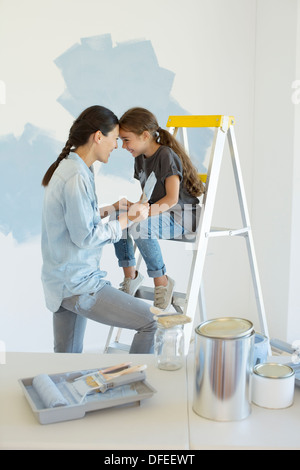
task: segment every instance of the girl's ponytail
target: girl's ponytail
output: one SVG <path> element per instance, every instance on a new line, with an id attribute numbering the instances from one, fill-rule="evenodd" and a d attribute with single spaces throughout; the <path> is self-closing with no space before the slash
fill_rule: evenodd
<path id="1" fill-rule="evenodd" d="M 202 182 L 199 178 L 196 169 L 192 163 L 184 148 L 169 131 L 159 128 L 157 130 L 158 136 L 156 141 L 161 144 L 170 147 L 179 157 L 181 161 L 183 170 L 183 178 L 184 184 L 189 193 L 194 197 L 198 197 L 206 191 Z"/>

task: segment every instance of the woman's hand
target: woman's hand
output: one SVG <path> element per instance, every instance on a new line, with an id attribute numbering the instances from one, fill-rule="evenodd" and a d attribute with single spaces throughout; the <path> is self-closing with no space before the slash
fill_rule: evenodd
<path id="1" fill-rule="evenodd" d="M 139 204 L 141 203 L 135 203 L 131 205 L 128 211 L 129 212 L 120 212 L 118 219 L 121 226 L 122 230 L 128 226 L 128 221 L 131 221 L 135 223 L 147 219 L 149 212 L 149 204 L 147 203 Z"/>
<path id="2" fill-rule="evenodd" d="M 127 215 L 129 220 L 135 222 L 139 222 L 143 220 L 147 219 L 149 212 L 149 204 L 147 203 L 142 203 L 144 204 L 138 203 L 136 203 L 131 205 L 128 211 Z"/>
<path id="3" fill-rule="evenodd" d="M 125 198 L 123 198 L 113 204 L 106 206 L 100 208 L 100 214 L 101 218 L 105 218 L 105 217 L 109 216 L 115 212 L 127 212 L 129 208 L 133 203 L 129 201 Z"/>

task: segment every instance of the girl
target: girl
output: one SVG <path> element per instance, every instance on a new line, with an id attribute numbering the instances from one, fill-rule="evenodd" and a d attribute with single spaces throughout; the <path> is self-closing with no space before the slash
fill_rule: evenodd
<path id="1" fill-rule="evenodd" d="M 154 279 L 155 293 L 154 305 L 164 310 L 170 306 L 175 285 L 174 280 L 167 276 L 158 239 L 169 239 L 180 238 L 183 234 L 195 232 L 199 216 L 199 201 L 197 197 L 204 193 L 204 188 L 190 159 L 183 148 L 169 132 L 160 128 L 154 115 L 149 111 L 143 108 L 136 107 L 127 111 L 120 119 L 120 136 L 123 142 L 123 147 L 130 152 L 135 159 L 134 172 L 134 177 L 139 180 L 143 189 L 147 177 L 154 171 L 157 181 L 150 202 L 149 219 L 139 223 L 138 228 L 134 225 L 128 230 L 129 234 L 114 245 L 119 264 L 123 269 L 125 278 L 119 289 L 134 296 L 143 279 L 142 275 L 136 271 L 132 236 L 147 266 L 147 274 Z"/>
<path id="2" fill-rule="evenodd" d="M 100 217 L 123 207 L 120 201 L 99 211 L 95 189 L 94 176 L 92 164 L 96 161 L 107 163 L 111 151 L 116 148 L 119 131 L 118 118 L 109 110 L 100 106 L 92 106 L 81 113 L 71 127 L 68 140 L 60 155 L 47 171 L 42 182 L 45 189 L 42 224 L 42 254 L 43 258 L 42 279 L 47 308 L 54 313 L 54 352 L 82 353 L 84 335 L 87 318 L 109 325 L 137 330 L 130 349 L 130 353 L 148 353 L 152 351 L 156 324 L 147 304 L 139 299 L 133 298 L 129 302 L 126 294 L 112 287 L 103 277 L 107 274 L 99 268 L 102 249 L 105 244 L 118 241 L 129 221 L 144 221 L 148 215 L 148 204 L 134 204 L 116 220 L 103 224 Z"/>

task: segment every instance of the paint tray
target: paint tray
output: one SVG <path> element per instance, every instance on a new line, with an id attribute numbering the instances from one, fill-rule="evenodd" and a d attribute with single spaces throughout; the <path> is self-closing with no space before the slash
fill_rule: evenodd
<path id="1" fill-rule="evenodd" d="M 28 402 L 32 410 L 38 421 L 42 424 L 47 424 L 83 418 L 87 412 L 126 405 L 135 404 L 140 404 L 141 400 L 151 397 L 157 391 L 146 382 L 146 375 L 144 370 L 117 377 L 110 380 L 106 387 L 101 385 L 102 391 L 99 386 L 91 387 L 91 389 L 87 394 L 79 385 L 88 377 L 96 376 L 100 369 L 85 370 L 68 372 L 50 375 L 42 374 L 38 376 L 34 377 L 19 379 L 19 383 Z M 37 378 L 47 382 L 47 398 L 43 394 L 43 389 L 37 387 L 36 382 Z"/>

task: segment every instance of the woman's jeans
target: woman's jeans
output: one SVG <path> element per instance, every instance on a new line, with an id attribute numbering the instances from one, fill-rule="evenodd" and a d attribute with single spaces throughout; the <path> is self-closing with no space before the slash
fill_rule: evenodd
<path id="1" fill-rule="evenodd" d="M 64 299 L 59 310 L 53 314 L 54 342 L 54 351 L 57 353 L 81 353 L 83 349 L 83 342 L 87 319 L 90 319 L 104 324 L 121 328 L 136 330 L 129 353 L 153 353 L 154 336 L 156 329 L 156 323 L 147 303 L 141 300 L 112 287 L 108 283 L 94 294 L 85 294 Z"/>
<path id="2" fill-rule="evenodd" d="M 118 242 L 114 244 L 116 255 L 118 259 L 118 263 L 120 267 L 126 267 L 135 266 L 136 262 L 134 254 L 134 242 L 135 242 L 146 264 L 148 276 L 154 278 L 162 276 L 166 273 L 166 268 L 163 259 L 158 239 L 169 239 L 180 238 L 186 230 L 181 225 L 177 223 L 169 212 L 164 212 L 156 216 L 151 217 L 124 230 L 122 237 Z"/>

